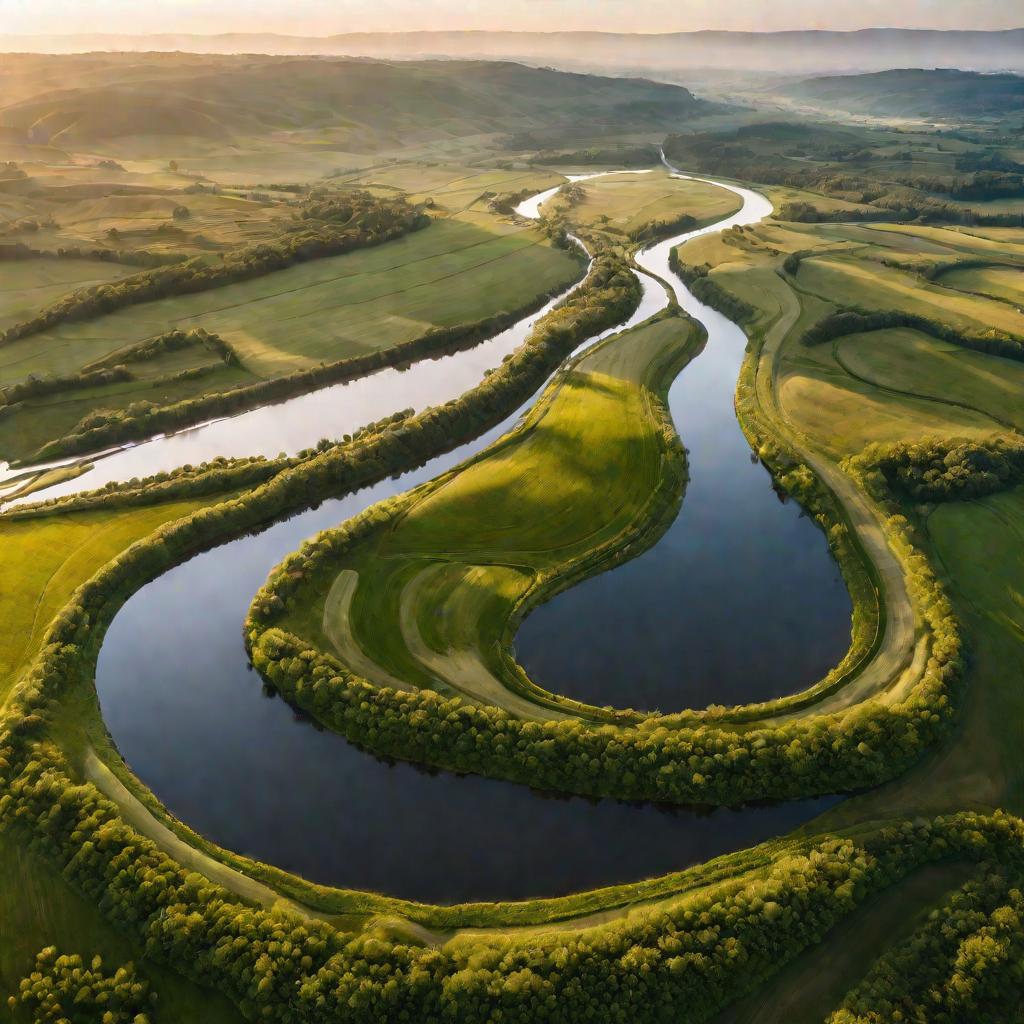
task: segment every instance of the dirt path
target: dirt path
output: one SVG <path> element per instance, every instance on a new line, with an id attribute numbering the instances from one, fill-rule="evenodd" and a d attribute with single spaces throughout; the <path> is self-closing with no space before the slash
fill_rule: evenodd
<path id="1" fill-rule="evenodd" d="M 411 693 L 415 688 L 392 674 L 366 655 L 353 633 L 350 620 L 351 604 L 358 585 L 359 575 L 355 570 L 347 569 L 339 572 L 326 598 L 322 623 L 324 633 L 345 665 L 356 675 L 380 685 Z"/>
<path id="2" fill-rule="evenodd" d="M 400 624 L 403 641 L 410 654 L 431 673 L 477 702 L 502 708 L 522 719 L 540 721 L 564 720 L 567 714 L 546 708 L 515 693 L 488 668 L 478 648 L 469 644 L 464 647 L 451 647 L 443 653 L 433 650 L 423 639 L 416 620 L 419 592 L 424 585 L 429 585 L 436 573 L 449 570 L 449 563 L 437 563 L 422 570 L 404 587 L 400 600 Z M 467 578 L 481 571 L 478 567 L 468 565 L 464 567 Z"/>
<path id="3" fill-rule="evenodd" d="M 85 757 L 84 776 L 118 806 L 121 815 L 131 827 L 148 838 L 183 867 L 197 872 L 246 900 L 265 907 L 288 912 L 306 918 L 324 917 L 300 903 L 282 896 L 272 888 L 198 850 L 181 838 L 162 822 L 136 797 L 124 785 L 102 761 L 93 749 L 89 749 Z"/>
<path id="4" fill-rule="evenodd" d="M 782 343 L 798 320 L 801 310 L 797 295 L 786 285 L 780 296 L 783 308 L 781 314 L 766 335 L 756 369 L 755 386 L 758 404 L 813 471 L 836 496 L 845 509 L 849 522 L 881 580 L 885 621 L 882 640 L 873 658 L 852 681 L 830 696 L 804 710 L 766 717 L 763 721 L 783 721 L 808 714 L 834 712 L 886 691 L 894 698 L 905 692 L 921 674 L 927 659 L 927 648 L 923 639 L 918 643 L 915 615 L 905 581 L 903 568 L 886 540 L 881 512 L 840 468 L 794 427 L 782 411 L 778 396 L 779 377 L 778 364 Z"/>

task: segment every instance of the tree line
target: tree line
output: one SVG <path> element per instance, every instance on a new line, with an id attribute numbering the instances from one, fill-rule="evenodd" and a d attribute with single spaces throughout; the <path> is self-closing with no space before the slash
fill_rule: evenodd
<path id="1" fill-rule="evenodd" d="M 62 753 L 40 735 L 39 715 L 27 714 L 0 736 L 0 821 L 58 864 L 69 882 L 93 900 L 114 923 L 144 945 L 148 956 L 231 998 L 248 1018 L 286 1024 L 395 1021 L 399 1024 L 481 1024 L 494 1019 L 496 1009 L 512 1024 L 571 1024 L 591 1019 L 653 1024 L 669 1019 L 706 1020 L 817 942 L 856 908 L 924 864 L 954 860 L 989 861 L 1021 869 L 1024 823 L 1000 812 L 986 816 L 970 812 L 867 830 L 853 837 L 826 837 L 768 851 L 767 864 L 752 876 L 727 887 L 687 893 L 653 906 L 648 913 L 623 915 L 583 930 L 483 936 L 438 947 L 398 936 L 372 922 L 360 932 L 341 933 L 324 921 L 248 905 L 196 872 L 188 871 L 131 828 L 92 784 L 74 782 Z M 974 973 L 991 988 L 999 983 L 1002 961 L 982 955 L 972 958 Z M 992 914 L 1001 939 L 1010 941 L 1013 919 Z M 36 982 L 45 998 L 49 963 Z"/>
<path id="2" fill-rule="evenodd" d="M 905 328 L 928 334 L 940 340 L 989 354 L 1024 362 L 1024 337 L 1000 334 L 993 330 L 982 333 L 968 333 L 930 318 L 897 310 L 867 312 L 859 309 L 845 309 L 826 316 L 804 332 L 800 340 L 801 344 L 811 347 L 829 342 L 844 336 L 896 328 Z"/>
<path id="3" fill-rule="evenodd" d="M 1024 824 L 1008 816 L 966 814 L 889 826 L 862 840 L 828 838 L 772 857 L 772 867 L 750 884 L 668 903 L 649 914 L 622 917 L 583 931 L 486 938 L 440 948 L 418 945 L 371 926 L 359 934 L 340 934 L 324 922 L 247 906 L 198 874 L 187 871 L 124 823 L 93 785 L 76 782 L 61 752 L 48 739 L 48 717 L 68 687 L 88 683 L 100 634 L 126 592 L 199 548 L 253 524 L 275 508 L 330 493 L 352 452 L 338 446 L 278 475 L 258 491 L 167 525 L 102 569 L 52 622 L 43 651 L 16 688 L 0 736 L 0 822 L 33 840 L 114 922 L 146 944 L 147 953 L 199 982 L 223 991 L 251 1017 L 289 1024 L 336 1020 L 475 1024 L 492 1018 L 497 1005 L 507 1020 L 560 1023 L 592 1018 L 655 1022 L 670 1012 L 696 1021 L 705 1019 L 820 939 L 855 906 L 922 863 L 963 858 L 1019 862 L 1024 845 Z M 917 691 L 909 698 L 921 704 L 913 731 L 949 714 L 948 693 Z M 380 472 L 397 463 L 403 425 L 361 439 L 376 448 Z M 874 709 L 862 706 L 852 713 L 863 721 L 860 744 L 902 742 L 913 749 L 915 737 L 887 735 L 874 719 Z M 743 757 L 716 743 L 707 762 L 690 763 L 678 747 L 668 760 L 713 773 L 719 764 Z M 568 317 L 601 316 L 603 296 L 593 291 Z M 459 722 L 453 736 L 475 744 L 479 720 Z M 652 729 L 643 757 L 653 753 L 659 739 L 671 744 L 671 730 Z M 814 737 L 791 737 L 797 746 L 808 745 L 807 768 L 813 772 Z M 543 786 L 543 764 L 537 763 L 527 781 Z M 434 722 L 420 716 L 415 725 L 421 734 Z M 288 659 L 308 664 L 301 646 Z"/>
<path id="4" fill-rule="evenodd" d="M 886 1024 L 891 1021 L 959 1021 L 975 1024 L 1002 1024 L 1015 1018 L 1024 990 L 1024 879 L 1019 868 L 993 861 L 982 863 L 980 871 L 941 906 L 937 908 L 911 938 L 885 953 L 871 968 L 866 977 L 846 995 L 840 1008 L 828 1018 L 827 1024 Z"/>
<path id="5" fill-rule="evenodd" d="M 759 313 L 753 306 L 724 288 L 710 276 L 711 268 L 710 264 L 693 265 L 684 263 L 679 256 L 678 249 L 673 248 L 669 255 L 669 266 L 683 281 L 694 296 L 703 303 L 741 326 L 748 325 L 757 319 Z"/>
<path id="6" fill-rule="evenodd" d="M 238 359 L 233 349 L 224 339 L 201 328 L 188 331 L 174 330 L 158 336 L 90 364 L 75 374 L 43 377 L 31 375 L 24 380 L 0 389 L 0 412 L 6 412 L 21 402 L 64 392 L 98 387 L 135 379 L 135 375 L 125 363 L 143 361 L 164 352 L 196 345 L 201 345 L 214 352 L 228 365 L 237 365 Z"/>
<path id="7" fill-rule="evenodd" d="M 916 502 L 937 502 L 975 499 L 1012 488 L 1024 482 L 1024 442 L 1006 437 L 987 440 L 955 440 L 936 438 L 886 445 L 874 444 L 857 457 L 858 464 L 883 477 L 886 487 Z"/>

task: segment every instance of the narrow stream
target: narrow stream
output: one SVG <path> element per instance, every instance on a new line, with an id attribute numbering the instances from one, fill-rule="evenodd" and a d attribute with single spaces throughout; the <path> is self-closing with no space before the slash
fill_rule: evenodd
<path id="1" fill-rule="evenodd" d="M 248 668 L 239 631 L 250 600 L 272 566 L 310 535 L 437 474 L 485 446 L 508 429 L 518 413 L 485 436 L 413 472 L 319 506 L 263 531 L 201 554 L 138 591 L 115 617 L 99 656 L 97 687 L 105 721 L 126 762 L 175 815 L 219 844 L 322 882 L 439 902 L 551 895 L 663 873 L 788 831 L 836 802 L 828 798 L 701 813 L 692 810 L 543 796 L 523 787 L 481 778 L 429 773 L 407 764 L 389 765 L 301 719 L 281 699 L 260 697 L 260 679 Z M 778 501 L 768 487 L 752 493 L 744 527 L 756 541 L 767 508 Z M 719 388 L 699 396 L 692 417 L 713 416 L 716 402 L 730 409 L 735 374 Z M 644 275 L 644 302 L 631 322 L 639 322 L 666 304 L 664 289 Z M 669 249 L 704 229 L 661 243 L 642 258 L 641 265 L 660 274 Z M 765 202 L 751 193 L 741 212 L 724 224 L 757 221 L 768 211 Z M 768 622 L 786 622 L 786 592 L 760 610 Z M 823 543 L 813 548 L 826 576 L 833 570 Z M 718 343 L 717 324 L 709 323 L 709 350 Z M 641 597 L 622 588 L 623 605 Z M 838 608 L 837 630 L 850 621 Z M 740 657 L 746 640 L 732 645 Z M 622 568 L 605 578 L 622 580 Z M 800 653 L 786 648 L 783 659 Z"/>

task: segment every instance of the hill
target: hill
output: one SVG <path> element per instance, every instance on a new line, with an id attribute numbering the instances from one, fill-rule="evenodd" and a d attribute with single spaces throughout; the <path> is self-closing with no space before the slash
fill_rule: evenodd
<path id="1" fill-rule="evenodd" d="M 452 61 L 387 62 L 323 57 L 221 56 L 92 54 L 81 56 L 17 56 L 6 59 L 0 75 L 1 93 L 17 99 L 0 108 L 0 130 L 27 143 L 76 148 L 127 136 L 174 136 L 221 140 L 283 132 L 332 130 L 332 140 L 366 142 L 381 135 L 399 143 L 440 134 L 452 137 L 543 128 L 585 128 L 595 135 L 604 130 L 667 126 L 711 108 L 682 87 L 635 79 L 597 77 L 511 63 Z"/>
<path id="2" fill-rule="evenodd" d="M 1024 77 L 1014 74 L 989 74 L 949 69 L 900 69 L 865 75 L 819 77 L 797 83 L 781 90 L 784 95 L 808 104 L 879 116 L 941 118 L 1001 116 L 1024 109 Z"/>
<path id="3" fill-rule="evenodd" d="M 985 71 L 1024 70 L 1024 29 L 976 32 L 892 29 L 871 29 L 851 32 L 799 31 L 765 33 L 708 31 L 655 34 L 588 32 L 488 32 L 484 31 L 353 33 L 325 37 L 293 36 L 268 33 L 125 35 L 114 34 L 25 36 L 0 35 L 0 51 L 74 53 L 93 50 L 170 51 L 204 53 L 339 54 L 405 59 L 437 56 L 519 60 L 571 68 L 619 70 L 634 68 L 668 70 L 699 68 L 800 73 L 882 70 L 906 65 L 909 53 L 920 67 L 958 67 Z"/>

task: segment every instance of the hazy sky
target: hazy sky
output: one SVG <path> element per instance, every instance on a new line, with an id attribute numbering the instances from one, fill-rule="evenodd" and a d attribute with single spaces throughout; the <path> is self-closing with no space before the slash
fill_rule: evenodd
<path id="1" fill-rule="evenodd" d="M 343 32 L 443 28 L 509 29 L 588 29 L 651 32 L 700 29 L 775 30 L 794 28 L 852 29 L 879 26 L 989 29 L 1024 27 L 1024 0 L 730 0 L 452 0 L 181 0 L 0 0 L 0 33 L 143 32 L 175 31 L 184 32 L 266 31 L 319 35 Z"/>

